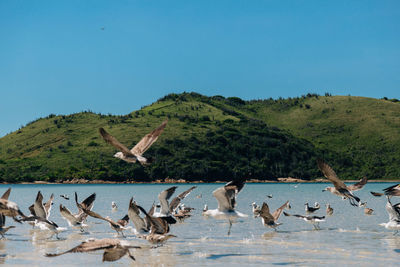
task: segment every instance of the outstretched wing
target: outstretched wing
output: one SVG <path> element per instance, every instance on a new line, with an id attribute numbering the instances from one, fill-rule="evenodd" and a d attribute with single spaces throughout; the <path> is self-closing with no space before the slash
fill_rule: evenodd
<path id="1" fill-rule="evenodd" d="M 358 182 L 354 184 L 347 186 L 347 188 L 351 191 L 357 191 L 363 188 L 365 184 L 366 184 L 368 180 L 366 176 L 364 177 Z"/>
<path id="2" fill-rule="evenodd" d="M 7 191 L 1 196 L 1 200 L 2 199 L 8 200 L 11 190 L 11 188 L 7 189 Z"/>
<path id="3" fill-rule="evenodd" d="M 159 202 L 160 200 L 161 208 L 161 213 L 165 215 L 168 214 L 169 210 L 169 207 L 168 200 L 174 193 L 177 187 L 178 186 L 173 186 L 161 192 L 158 196 Z"/>
<path id="4" fill-rule="evenodd" d="M 265 223 L 269 224 L 267 223 L 271 222 L 274 222 L 275 220 L 275 218 L 271 215 L 268 204 L 265 202 L 264 202 L 261 208 L 260 215 L 263 219 L 264 217 Z"/>
<path id="5" fill-rule="evenodd" d="M 190 192 L 196 188 L 196 186 L 194 186 L 183 192 L 173 199 L 170 204 L 170 210 L 171 212 L 177 208 L 180 203 L 186 196 L 190 194 Z"/>
<path id="6" fill-rule="evenodd" d="M 48 201 L 44 204 L 44 208 L 46 213 L 46 219 L 48 219 L 50 215 L 51 208 L 53 203 L 54 198 L 54 194 L 51 194 L 51 195 Z"/>
<path id="7" fill-rule="evenodd" d="M 168 120 L 167 118 L 161 125 L 150 133 L 145 136 L 130 150 L 131 154 L 133 153 L 135 155 L 140 155 L 140 156 L 157 140 L 159 136 L 163 131 L 167 124 Z"/>
<path id="8" fill-rule="evenodd" d="M 111 135 L 102 128 L 99 128 L 99 132 L 100 134 L 106 142 L 112 145 L 124 154 L 124 155 L 129 156 L 134 156 L 130 150 L 124 145 Z"/>
<path id="9" fill-rule="evenodd" d="M 320 159 L 317 159 L 317 163 L 319 168 L 326 178 L 332 182 L 336 189 L 342 188 L 347 189 L 347 187 L 344 183 L 344 182 L 340 180 L 334 171 L 330 166 Z"/>
<path id="10" fill-rule="evenodd" d="M 289 202 L 288 200 L 287 202 L 286 202 L 273 213 L 272 215 L 275 221 L 278 220 L 283 210 L 284 209 L 288 206 Z"/>

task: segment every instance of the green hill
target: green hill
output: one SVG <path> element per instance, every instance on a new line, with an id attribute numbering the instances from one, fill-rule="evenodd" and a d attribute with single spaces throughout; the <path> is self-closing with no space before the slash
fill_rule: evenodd
<path id="1" fill-rule="evenodd" d="M 341 177 L 351 179 L 366 175 L 371 178 L 400 178 L 400 152 L 396 149 L 400 144 L 399 128 L 400 124 L 400 104 L 394 101 L 348 96 L 328 96 L 309 95 L 297 98 L 244 101 L 235 97 L 225 98 L 221 96 L 208 97 L 193 93 L 167 95 L 150 105 L 124 116 L 103 115 L 85 112 L 62 116 L 50 115 L 30 123 L 19 130 L 0 139 L 0 179 L 7 182 L 16 182 L 40 180 L 51 181 L 79 178 L 123 181 L 127 180 L 148 181 L 167 178 L 210 181 L 240 178 L 271 179 L 288 176 L 309 179 L 320 177 L 315 161 L 317 157 L 322 157 L 329 162 Z M 137 164 L 129 164 L 111 156 L 117 151 L 102 140 L 98 132 L 98 127 L 103 127 L 120 141 L 130 147 L 162 122 L 168 116 L 169 122 L 164 132 L 159 139 L 144 155 L 156 158 L 153 164 L 145 168 Z"/>

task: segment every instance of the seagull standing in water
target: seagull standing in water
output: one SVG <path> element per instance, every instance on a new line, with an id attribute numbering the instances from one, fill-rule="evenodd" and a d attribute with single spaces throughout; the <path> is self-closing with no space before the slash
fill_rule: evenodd
<path id="1" fill-rule="evenodd" d="M 114 157 L 119 158 L 129 163 L 134 163 L 138 161 L 143 165 L 147 165 L 151 163 L 152 159 L 148 158 L 148 159 L 142 156 L 145 151 L 149 149 L 152 144 L 157 140 L 159 136 L 163 131 L 167 124 L 168 120 L 165 120 L 161 125 L 150 133 L 145 136 L 130 150 L 125 146 L 121 143 L 115 138 L 108 133 L 102 128 L 99 129 L 100 134 L 106 142 L 112 145 L 120 151 L 115 154 Z"/>
<path id="2" fill-rule="evenodd" d="M 360 206 L 360 199 L 352 193 L 350 189 L 345 185 L 343 181 L 340 180 L 332 168 L 327 164 L 320 159 L 318 159 L 317 162 L 319 168 L 327 179 L 329 180 L 333 183 L 334 187 L 327 187 L 322 191 L 329 191 L 334 194 L 340 196 L 344 199 L 348 198 L 351 205 L 354 206 Z"/>
<path id="3" fill-rule="evenodd" d="M 236 198 L 238 194 L 244 186 L 244 181 L 231 181 L 224 186 L 217 189 L 213 191 L 213 196 L 217 199 L 218 203 L 218 208 L 210 210 L 203 212 L 203 215 L 207 216 L 211 216 L 217 219 L 228 219 L 229 223 L 228 235 L 230 235 L 232 225 L 232 221 L 239 217 L 248 217 L 248 215 L 239 212 L 235 210 L 236 202 Z"/>
<path id="4" fill-rule="evenodd" d="M 329 216 L 333 215 L 333 208 L 331 207 L 329 203 L 327 203 L 326 206 L 326 214 Z"/>

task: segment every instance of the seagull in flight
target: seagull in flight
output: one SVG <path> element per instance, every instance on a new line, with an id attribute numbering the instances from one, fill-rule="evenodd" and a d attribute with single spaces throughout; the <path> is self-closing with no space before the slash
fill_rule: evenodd
<path id="1" fill-rule="evenodd" d="M 384 189 L 383 188 L 384 193 L 374 192 L 370 192 L 373 196 L 378 197 L 385 195 L 388 196 L 400 196 L 400 184 L 396 184 L 396 185 L 391 186 Z"/>
<path id="2" fill-rule="evenodd" d="M 400 203 L 393 205 L 390 200 L 391 196 L 387 196 L 386 212 L 387 210 L 389 217 L 389 222 L 385 223 L 381 223 L 380 225 L 385 227 L 387 229 L 391 230 L 395 230 L 394 234 L 392 235 L 396 235 L 400 229 Z"/>
<path id="3" fill-rule="evenodd" d="M 218 188 L 213 191 L 213 196 L 217 199 L 218 203 L 218 209 L 207 210 L 203 212 L 203 216 L 211 216 L 217 219 L 227 219 L 229 222 L 228 236 L 230 233 L 233 220 L 239 217 L 248 217 L 248 215 L 239 212 L 235 210 L 236 202 L 236 198 L 238 194 L 244 186 L 244 182 L 236 180 L 237 181 L 232 181 L 228 182 L 225 186 Z"/>
<path id="4" fill-rule="evenodd" d="M 112 145 L 120 151 L 115 154 L 114 153 L 114 157 L 119 158 L 129 163 L 134 163 L 138 161 L 144 166 L 150 164 L 153 160 L 150 158 L 146 158 L 142 156 L 145 151 L 149 149 L 151 145 L 155 142 L 163 131 L 167 124 L 168 120 L 165 120 L 161 125 L 151 132 L 142 138 L 133 148 L 129 150 L 126 146 L 121 143 L 115 138 L 104 130 L 103 128 L 99 128 L 100 134 L 104 140 L 108 143 Z"/>
<path id="5" fill-rule="evenodd" d="M 294 215 L 288 214 L 290 213 L 283 212 L 285 216 L 292 216 L 297 217 L 304 220 L 305 221 L 311 224 L 313 224 L 314 228 L 314 229 L 318 230 L 320 229 L 319 224 L 320 222 L 324 222 L 325 220 L 325 216 L 307 216 L 295 214 Z"/>
<path id="6" fill-rule="evenodd" d="M 285 208 L 290 210 L 290 206 L 289 201 L 286 201 L 283 205 L 276 210 L 273 214 L 271 214 L 267 203 L 265 201 L 263 204 L 260 211 L 259 215 L 262 219 L 262 222 L 264 226 L 268 226 L 276 231 L 276 227 L 277 227 L 283 223 L 276 223 L 279 218 L 282 212 Z"/>
<path id="7" fill-rule="evenodd" d="M 64 252 L 51 254 L 51 253 L 44 254 L 47 257 L 54 257 L 69 253 L 78 253 L 95 251 L 100 250 L 104 250 L 103 257 L 102 261 L 114 261 L 118 260 L 127 254 L 133 260 L 135 260 L 134 256 L 130 253 L 129 249 L 136 248 L 140 248 L 142 247 L 134 246 L 130 245 L 127 241 L 116 239 L 104 238 L 106 239 L 90 239 L 83 242 L 79 245 L 71 249 Z"/>
<path id="8" fill-rule="evenodd" d="M 344 199 L 348 198 L 351 205 L 354 206 L 360 206 L 361 203 L 359 198 L 353 194 L 349 187 L 346 186 L 343 181 L 340 180 L 334 171 L 330 166 L 320 159 L 318 159 L 317 162 L 319 168 L 327 179 L 333 183 L 334 187 L 327 187 L 322 191 L 329 191 L 334 194 L 340 196 Z"/>

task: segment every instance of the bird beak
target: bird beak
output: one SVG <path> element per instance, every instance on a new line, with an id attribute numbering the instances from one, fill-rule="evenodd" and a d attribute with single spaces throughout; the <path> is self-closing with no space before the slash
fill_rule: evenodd
<path id="1" fill-rule="evenodd" d="M 325 192 L 326 190 L 327 189 L 323 189 L 322 192 Z"/>

